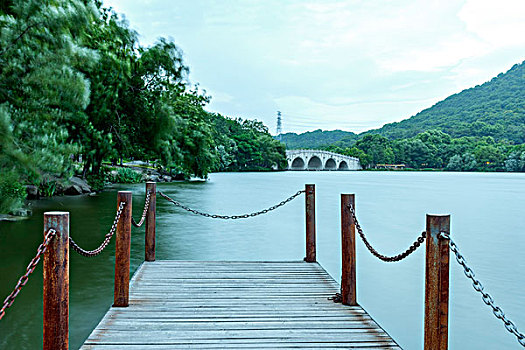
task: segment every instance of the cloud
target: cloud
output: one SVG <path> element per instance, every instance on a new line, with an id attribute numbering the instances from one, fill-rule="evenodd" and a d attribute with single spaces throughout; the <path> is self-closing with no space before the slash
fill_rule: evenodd
<path id="1" fill-rule="evenodd" d="M 511 46 L 521 46 L 525 45 L 525 12 L 525 1 L 519 0 L 501 0 L 497 1 L 477 0 L 468 0 L 458 14 L 458 17 L 465 23 L 467 31 L 474 34 L 483 42 L 492 48 Z"/>
<path id="2" fill-rule="evenodd" d="M 373 128 L 377 128 L 386 123 L 403 119 L 399 118 L 392 119 L 392 116 L 401 111 L 409 110 L 409 113 L 416 113 L 420 110 L 422 105 L 428 105 L 434 101 L 428 99 L 388 100 L 380 100 L 353 102 L 335 104 L 331 101 L 318 101 L 302 96 L 284 96 L 279 98 L 275 99 L 275 103 L 279 106 L 279 110 L 283 111 L 283 128 L 284 132 L 322 129 L 326 130 L 335 129 L 357 132 L 361 132 Z"/>
<path id="3" fill-rule="evenodd" d="M 525 1 L 521 0 L 427 0 L 423 1 L 403 0 L 390 1 L 384 0 L 310 0 L 208 0 L 190 1 L 148 0 L 147 4 L 137 0 L 104 0 L 108 4 L 125 13 L 132 27 L 142 34 L 142 42 L 150 44 L 159 36 L 173 36 L 184 52 L 185 61 L 191 67 L 190 79 L 201 84 L 213 97 L 209 109 L 234 117 L 257 118 L 271 127 L 275 125 L 275 111 L 283 111 L 285 131 L 339 128 L 359 131 L 406 118 L 450 95 L 485 81 L 525 59 Z"/>

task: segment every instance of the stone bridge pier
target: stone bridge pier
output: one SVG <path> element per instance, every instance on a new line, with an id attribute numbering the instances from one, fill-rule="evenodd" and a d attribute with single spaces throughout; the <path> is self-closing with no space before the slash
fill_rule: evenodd
<path id="1" fill-rule="evenodd" d="M 288 164 L 288 170 L 358 170 L 362 169 L 358 158 L 347 156 L 332 152 L 319 150 L 287 150 L 286 153 Z"/>

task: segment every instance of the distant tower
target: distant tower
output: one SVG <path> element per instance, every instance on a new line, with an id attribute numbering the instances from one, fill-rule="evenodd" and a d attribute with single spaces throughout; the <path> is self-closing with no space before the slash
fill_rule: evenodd
<path id="1" fill-rule="evenodd" d="M 280 142 L 281 140 L 282 142 L 282 135 L 281 137 L 282 131 L 282 127 L 281 112 L 279 111 L 277 111 L 277 128 L 276 132 L 278 136 Z"/>

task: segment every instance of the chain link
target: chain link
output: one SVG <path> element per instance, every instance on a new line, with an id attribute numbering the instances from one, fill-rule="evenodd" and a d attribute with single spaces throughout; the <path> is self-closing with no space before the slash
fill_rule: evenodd
<path id="1" fill-rule="evenodd" d="M 161 192 L 158 193 L 164 198 L 178 207 L 184 210 L 192 213 L 198 215 L 211 218 L 218 219 L 226 219 L 224 220 L 233 219 L 242 219 L 254 217 L 260 215 L 265 214 L 278 208 L 286 204 L 305 192 L 305 190 L 300 190 L 291 196 L 277 204 L 266 209 L 248 214 L 238 215 L 231 215 L 233 216 L 225 215 L 221 215 L 211 214 L 199 211 L 188 207 L 173 199 Z"/>
<path id="2" fill-rule="evenodd" d="M 335 303 L 342 303 L 342 294 L 340 293 L 336 293 L 332 296 L 327 298 L 327 300 L 330 300 L 334 302 Z"/>
<path id="3" fill-rule="evenodd" d="M 503 311 L 499 306 L 495 305 L 493 297 L 485 291 L 483 286 L 479 280 L 475 276 L 474 272 L 467 264 L 463 256 L 459 251 L 457 246 L 447 233 L 441 231 L 440 237 L 449 241 L 450 250 L 455 254 L 457 262 L 463 267 L 464 273 L 472 282 L 473 288 L 482 295 L 482 299 L 485 304 L 491 307 L 494 315 L 503 322 L 506 330 L 515 336 L 522 347 L 525 347 L 525 335 L 519 332 L 515 324 L 509 319 L 505 315 Z"/>
<path id="4" fill-rule="evenodd" d="M 30 274 L 34 271 L 42 256 L 47 249 L 48 245 L 56 234 L 56 231 L 53 229 L 49 229 L 45 236 L 43 241 L 38 248 L 35 256 L 28 265 L 26 269 L 26 273 L 19 279 L 12 293 L 8 295 L 6 299 L 4 300 L 2 308 L 0 310 L 0 320 L 4 317 L 6 309 L 10 307 L 13 303 L 15 299 L 20 292 L 23 286 L 25 286 L 28 281 Z"/>
<path id="5" fill-rule="evenodd" d="M 406 251 L 397 255 L 393 256 L 386 256 L 381 254 L 376 250 L 372 246 L 368 241 L 357 219 L 356 215 L 355 210 L 352 205 L 348 205 L 347 207 L 349 210 L 356 228 L 360 236 L 368 250 L 376 257 L 383 261 L 388 262 L 396 262 L 400 261 L 404 259 L 414 252 L 424 241 L 426 237 L 426 233 L 424 230 L 421 234 L 412 244 Z"/>
<path id="6" fill-rule="evenodd" d="M 120 204 L 115 217 L 114 221 L 110 230 L 105 236 L 104 240 L 99 247 L 95 249 L 90 251 L 82 249 L 72 238 L 70 235 L 69 240 L 72 249 L 82 256 L 89 257 L 93 257 L 99 255 L 106 247 L 109 243 L 116 230 L 119 220 L 126 202 L 120 202 Z"/>
<path id="7" fill-rule="evenodd" d="M 139 223 L 136 222 L 132 216 L 132 224 L 136 227 L 141 227 L 145 220 L 150 203 L 151 190 L 148 190 L 146 195 L 144 207 L 141 219 L 140 219 Z"/>

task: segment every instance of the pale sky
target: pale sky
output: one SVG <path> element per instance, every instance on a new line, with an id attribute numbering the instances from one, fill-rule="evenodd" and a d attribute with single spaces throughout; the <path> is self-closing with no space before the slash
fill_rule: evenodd
<path id="1" fill-rule="evenodd" d="M 338 129 L 357 132 L 379 127 L 386 123 L 406 119 L 452 94 L 485 82 L 525 60 L 525 0 L 351 0 L 345 1 L 319 0 L 104 0 L 104 4 L 125 15 L 132 28 L 138 31 L 141 44 L 150 45 L 160 37 L 172 38 L 183 51 L 185 64 L 190 68 L 190 82 L 198 84 L 213 97 L 207 109 L 227 116 L 262 120 L 275 135 L 277 110 L 282 112 L 283 132 L 302 132 L 318 129 L 329 130 Z"/>

